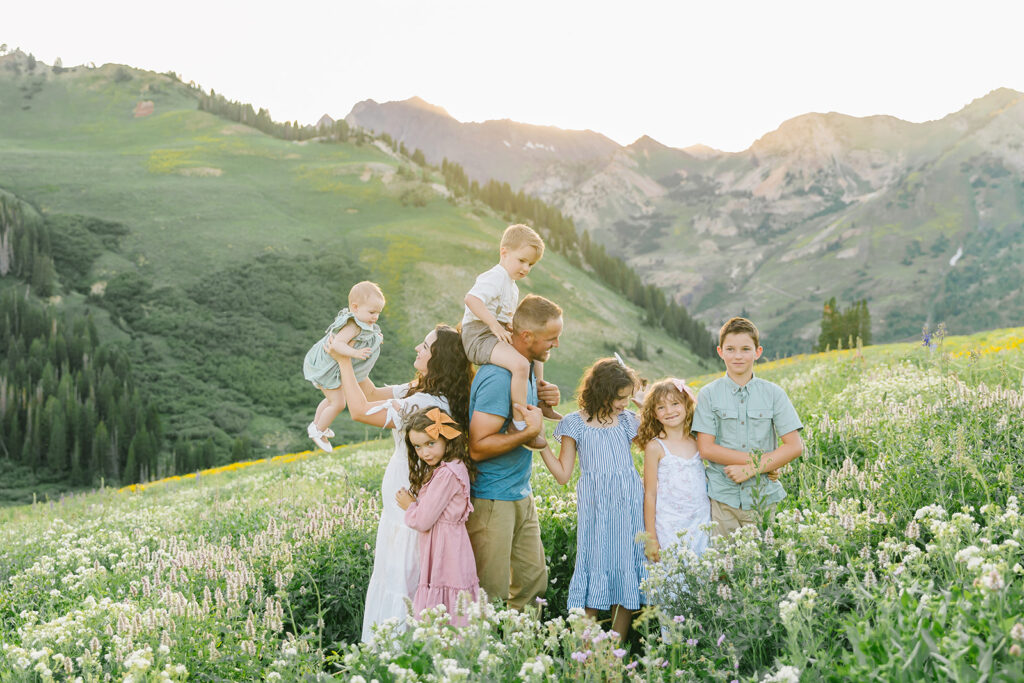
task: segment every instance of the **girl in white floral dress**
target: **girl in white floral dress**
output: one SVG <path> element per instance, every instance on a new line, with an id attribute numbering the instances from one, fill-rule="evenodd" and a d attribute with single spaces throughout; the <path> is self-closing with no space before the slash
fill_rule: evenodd
<path id="1" fill-rule="evenodd" d="M 699 557 L 707 547 L 709 538 L 704 526 L 710 524 L 710 507 L 704 463 L 699 454 L 691 430 L 696 401 L 695 392 L 680 379 L 667 379 L 656 383 L 645 393 L 636 443 L 645 451 L 644 470 L 644 518 L 647 537 L 645 553 L 650 562 L 659 562 L 661 550 L 677 543 L 684 543 Z"/>

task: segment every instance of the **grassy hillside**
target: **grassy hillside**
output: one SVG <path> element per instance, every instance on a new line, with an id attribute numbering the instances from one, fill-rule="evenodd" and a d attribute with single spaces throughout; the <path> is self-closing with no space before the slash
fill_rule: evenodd
<path id="1" fill-rule="evenodd" d="M 272 452 L 297 448 L 318 394 L 301 379 L 301 357 L 344 302 L 349 285 L 365 277 L 380 282 L 389 300 L 382 319 L 386 348 L 374 377 L 378 383 L 407 380 L 411 374 L 412 347 L 437 321 L 458 322 L 464 295 L 476 274 L 494 264 L 503 219 L 478 206 L 451 203 L 443 197 L 442 179 L 377 145 L 285 142 L 196 109 L 196 92 L 170 76 L 111 65 L 54 72 L 40 63 L 31 73 L 16 54 L 0 58 L 0 186 L 31 204 L 50 222 L 55 242 L 78 245 L 85 239 L 81 226 L 97 220 L 125 227 L 127 233 L 90 257 L 86 267 L 68 257 L 81 273 L 61 272 L 64 289 L 53 305 L 101 313 L 98 325 L 104 338 L 121 340 L 129 346 L 139 374 L 159 401 L 169 437 L 226 440 L 239 435 Z M 693 354 L 661 333 L 642 326 L 640 311 L 551 251 L 521 288 L 550 297 L 565 308 L 566 329 L 561 347 L 553 355 L 548 374 L 569 395 L 583 367 L 614 349 L 629 351 L 641 337 L 648 360 L 636 362 L 648 374 L 693 374 L 700 366 Z M 348 438 L 364 437 L 366 431 L 342 417 L 334 429 Z M 152 101 L 152 113 L 136 117 L 137 106 Z M 412 196 L 426 197 L 425 206 L 416 206 Z"/>
<path id="2" fill-rule="evenodd" d="M 534 483 L 550 574 L 546 624 L 528 615 L 487 609 L 456 637 L 435 613 L 417 634 L 384 637 L 378 646 L 346 646 L 358 634 L 379 504 L 377 491 L 390 447 L 385 441 L 349 447 L 328 455 L 305 452 L 121 491 L 109 490 L 0 512 L 0 678 L 42 681 L 46 671 L 92 680 L 167 671 L 167 679 L 292 680 L 326 671 L 341 680 L 426 680 L 463 669 L 462 680 L 644 680 L 907 680 L 1018 680 L 1024 676 L 1019 502 L 1022 491 L 1024 327 L 944 340 L 934 349 L 907 344 L 817 355 L 762 365 L 759 374 L 785 386 L 805 424 L 806 453 L 782 473 L 788 494 L 768 530 L 717 543 L 689 573 L 665 550 L 653 584 L 684 575 L 693 592 L 676 594 L 638 623 L 639 633 L 623 651 L 564 609 L 575 555 L 575 500 L 570 488 L 558 487 L 547 473 L 535 468 Z"/>

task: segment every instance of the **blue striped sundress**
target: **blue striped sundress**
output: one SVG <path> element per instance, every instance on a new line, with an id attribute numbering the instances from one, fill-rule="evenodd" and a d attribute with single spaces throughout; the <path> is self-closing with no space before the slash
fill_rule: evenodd
<path id="1" fill-rule="evenodd" d="M 606 609 L 615 604 L 634 611 L 647 602 L 640 585 L 647 577 L 644 545 L 635 541 L 637 533 L 643 531 L 643 484 L 631 458 L 630 443 L 637 433 L 638 419 L 632 411 L 622 411 L 613 427 L 589 427 L 579 412 L 567 414 L 554 431 L 555 438 L 566 436 L 575 440 L 581 473 L 577 486 L 577 552 L 574 572 L 569 588 L 568 607 Z"/>

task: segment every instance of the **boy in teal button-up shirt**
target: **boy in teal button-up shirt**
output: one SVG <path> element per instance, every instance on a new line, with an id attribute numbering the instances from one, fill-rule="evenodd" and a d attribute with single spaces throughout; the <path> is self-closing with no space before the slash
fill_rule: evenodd
<path id="1" fill-rule="evenodd" d="M 757 328 L 747 319 L 736 317 L 729 320 L 720 330 L 719 356 L 725 361 L 726 375 L 704 386 L 699 393 L 693 423 L 701 456 L 707 461 L 708 489 L 716 535 L 727 535 L 741 526 L 757 523 L 755 514 L 773 511 L 775 504 L 786 496 L 782 485 L 762 475 L 772 472 L 800 455 L 804 447 L 798 431 L 804 427 L 784 390 L 774 383 L 753 376 L 753 364 L 762 354 Z M 763 452 L 759 462 L 750 454 L 755 451 Z"/>

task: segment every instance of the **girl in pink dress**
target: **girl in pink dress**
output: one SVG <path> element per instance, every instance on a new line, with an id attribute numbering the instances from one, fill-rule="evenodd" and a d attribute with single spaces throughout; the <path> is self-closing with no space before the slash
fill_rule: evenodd
<path id="1" fill-rule="evenodd" d="M 472 507 L 470 500 L 470 469 L 474 466 L 469 457 L 466 434 L 455 428 L 456 422 L 447 413 L 435 407 L 413 413 L 405 419 L 407 449 L 409 457 L 409 489 L 402 488 L 396 494 L 396 502 L 405 512 L 405 524 L 421 532 L 419 541 L 420 561 L 420 578 L 413 602 L 413 614 L 418 616 L 422 610 L 444 604 L 454 625 L 464 625 L 468 619 L 456 611 L 460 593 L 467 592 L 469 600 L 476 601 L 479 585 L 473 551 L 465 524 Z"/>

